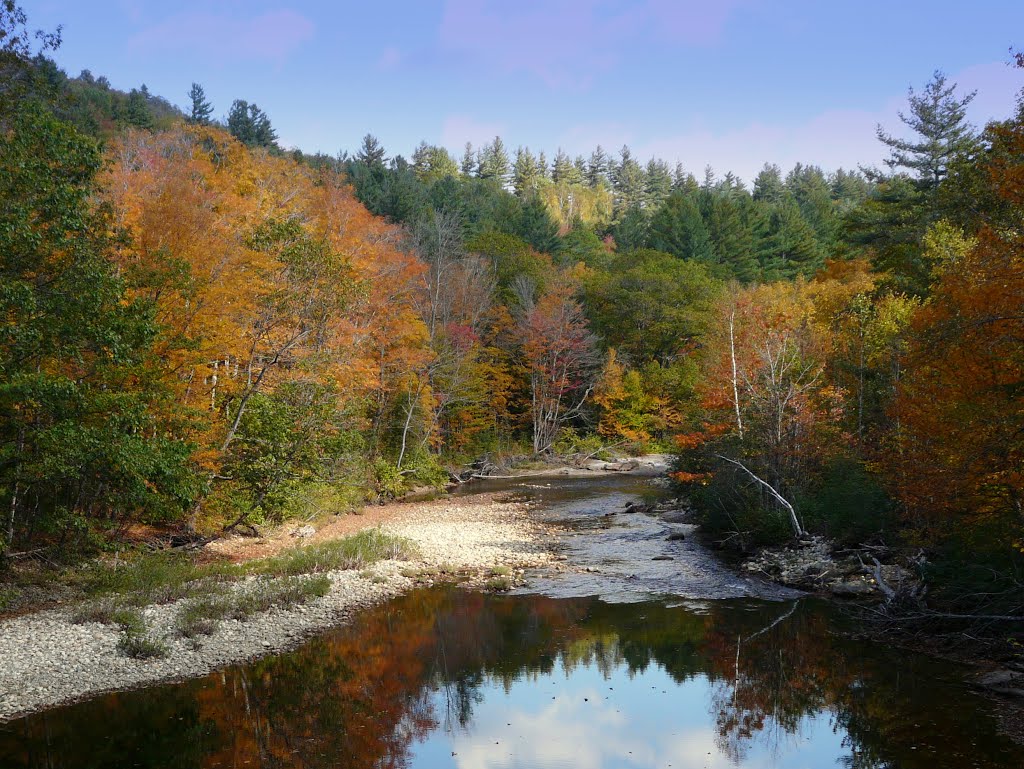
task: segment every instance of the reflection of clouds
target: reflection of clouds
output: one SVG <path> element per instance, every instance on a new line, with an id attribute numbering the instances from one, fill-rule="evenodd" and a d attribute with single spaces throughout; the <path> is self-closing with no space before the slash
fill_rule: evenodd
<path id="1" fill-rule="evenodd" d="M 494 769 L 513 766 L 534 767 L 547 766 L 593 768 L 606 766 L 607 759 L 628 757 L 631 750 L 635 756 L 645 748 L 631 731 L 629 720 L 595 690 L 578 690 L 569 695 L 561 695 L 537 712 L 527 712 L 522 710 L 481 713 L 472 735 L 456 742 L 457 762 L 462 769 Z"/>
<path id="2" fill-rule="evenodd" d="M 592 664 L 517 681 L 507 689 L 493 680 L 481 690 L 483 697 L 466 732 L 447 735 L 444 752 L 454 751 L 451 764 L 462 769 L 736 769 L 819 769 L 832 765 L 847 752 L 826 717 L 802 718 L 794 733 L 785 732 L 781 739 L 764 741 L 760 731 L 744 741 L 743 756 L 733 756 L 721 747 L 721 738 L 715 726 L 714 683 L 701 674 L 678 686 L 659 664 L 644 672 L 631 674 L 625 664 L 615 666 L 608 681 Z M 782 730 L 774 721 L 765 728 Z"/>
<path id="3" fill-rule="evenodd" d="M 700 727 L 673 734 L 664 732 L 665 724 L 637 721 L 624 714 L 616 701 L 603 699 L 603 694 L 594 688 L 559 696 L 535 713 L 521 709 L 480 712 L 471 736 L 461 737 L 454 742 L 457 765 L 462 769 L 509 769 L 513 767 L 572 767 L 576 769 L 601 769 L 627 766 L 639 769 L 672 767 L 706 767 L 710 769 L 725 769 L 733 764 L 715 748 L 715 734 L 710 728 Z"/>
<path id="4" fill-rule="evenodd" d="M 659 748 L 662 756 L 657 766 L 662 767 L 669 763 L 674 767 L 699 767 L 703 769 L 735 769 L 736 765 L 733 760 L 716 748 L 716 733 L 710 728 L 697 728 L 680 734 L 663 737 L 663 741 Z M 752 769 L 772 766 L 763 760 L 752 763 L 746 762 L 742 766 Z"/>

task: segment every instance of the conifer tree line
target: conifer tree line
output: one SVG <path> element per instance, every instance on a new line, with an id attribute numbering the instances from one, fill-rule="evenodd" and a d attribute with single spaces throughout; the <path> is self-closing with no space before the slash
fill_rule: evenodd
<path id="1" fill-rule="evenodd" d="M 368 134 L 356 151 L 335 156 L 281 151 L 269 116 L 254 103 L 236 100 L 221 124 L 200 83 L 192 83 L 186 112 L 141 88 L 127 95 L 88 73 L 69 79 L 46 55 L 56 38 L 34 39 L 8 1 L 0 89 L 0 250 L 5 324 L 0 329 L 0 553 L 37 546 L 81 554 L 138 521 L 206 532 L 337 510 L 419 485 L 447 483 L 450 468 L 484 457 L 591 456 L 612 449 L 677 453 L 677 480 L 713 538 L 744 549 L 817 531 L 843 541 L 913 541 L 966 565 L 983 563 L 1002 589 L 1019 578 L 1024 552 L 1023 412 L 1024 264 L 1024 109 L 979 131 L 965 120 L 970 98 L 939 73 L 908 96 L 905 140 L 882 126 L 877 136 L 891 152 L 885 169 L 826 172 L 813 165 L 765 166 L 748 187 L 732 174 L 702 173 L 597 148 L 586 158 L 508 148 L 500 137 L 459 157 L 423 142 L 405 159 Z"/>

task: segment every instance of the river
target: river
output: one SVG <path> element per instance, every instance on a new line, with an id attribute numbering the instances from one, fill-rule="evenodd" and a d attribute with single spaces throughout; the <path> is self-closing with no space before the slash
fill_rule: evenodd
<path id="1" fill-rule="evenodd" d="M 628 502 L 662 493 L 646 478 L 614 477 L 597 479 L 539 479 L 485 484 L 530 498 L 537 516 L 563 525 L 558 546 L 566 558 L 590 571 L 534 576 L 527 591 L 495 596 L 445 586 L 419 590 L 362 613 L 354 624 L 321 635 L 292 652 L 219 671 L 206 678 L 104 696 L 0 725 L 0 768 L 15 769 L 279 767 L 288 769 L 446 769 L 632 769 L 754 767 L 761 769 L 1022 767 L 1024 750 L 998 734 L 993 704 L 971 690 L 960 667 L 848 637 L 853 618 L 833 605 L 737 575 L 690 538 L 668 541 L 673 527 L 644 515 L 621 512 Z"/>

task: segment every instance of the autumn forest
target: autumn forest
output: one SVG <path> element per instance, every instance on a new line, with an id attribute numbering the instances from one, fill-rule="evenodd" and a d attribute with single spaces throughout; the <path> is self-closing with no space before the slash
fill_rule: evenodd
<path id="1" fill-rule="evenodd" d="M 890 158 L 885 167 L 824 171 L 809 161 L 786 170 L 768 163 L 749 185 L 725 169 L 691 169 L 598 147 L 586 158 L 492 141 L 458 156 L 425 142 L 404 158 L 368 134 L 360 147 L 332 156 L 281 149 L 269 115 L 252 102 L 212 106 L 199 83 L 183 94 L 124 93 L 87 71 L 69 76 L 50 59 L 58 34 L 35 35 L 13 2 L 0 9 L 0 561 L 43 547 L 63 562 L 98 553 L 134 526 L 204 533 L 259 526 L 442 485 L 472 462 L 534 462 L 622 453 L 672 452 L 678 492 L 690 500 L 710 541 L 741 552 L 816 532 L 842 543 L 884 542 L 922 550 L 936 574 L 998 594 L 1020 586 L 1024 570 L 1024 98 L 1014 118 L 975 129 L 964 115 L 971 96 L 939 72 L 909 92 L 901 124 L 878 128 Z"/>

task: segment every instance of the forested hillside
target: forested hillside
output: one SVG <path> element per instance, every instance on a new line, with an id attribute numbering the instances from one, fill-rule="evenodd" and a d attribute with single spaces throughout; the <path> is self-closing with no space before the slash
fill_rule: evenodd
<path id="1" fill-rule="evenodd" d="M 679 481 L 714 538 L 745 549 L 815 530 L 851 543 L 887 539 L 992 567 L 1002 585 L 1018 584 L 1024 562 L 1024 311 L 1024 101 L 1016 116 L 976 132 L 965 120 L 966 95 L 939 74 L 910 97 L 904 120 L 914 139 L 878 132 L 892 155 L 887 169 L 825 172 L 815 165 L 765 166 L 749 186 L 731 173 L 699 172 L 598 147 L 587 158 L 507 148 L 500 138 L 457 159 L 443 148 L 422 143 L 407 160 L 368 135 L 356 152 L 333 157 L 281 150 L 269 116 L 249 101 L 236 100 L 220 124 L 200 85 L 193 85 L 185 111 L 141 87 L 126 94 L 87 72 L 70 79 L 45 56 L 60 40 L 32 37 L 15 5 L 4 5 L 0 102 L 0 246 L 3 322 L 0 328 L 0 554 L 51 547 L 55 558 L 93 551 L 138 523 L 210 531 L 337 509 L 448 479 L 448 468 L 484 457 L 676 450 Z"/>

